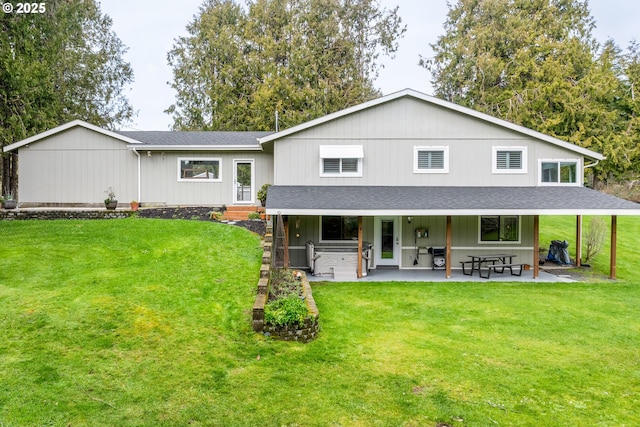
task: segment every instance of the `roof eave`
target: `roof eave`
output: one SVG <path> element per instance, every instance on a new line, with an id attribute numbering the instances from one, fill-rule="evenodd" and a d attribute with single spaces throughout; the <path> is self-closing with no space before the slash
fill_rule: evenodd
<path id="1" fill-rule="evenodd" d="M 3 152 L 9 152 L 22 147 L 39 141 L 53 135 L 78 126 L 119 140 L 126 143 L 134 145 L 142 144 L 142 142 L 131 138 L 126 137 L 116 132 L 110 131 L 80 120 L 74 120 L 64 124 L 22 140 L 4 147 Z"/>
<path id="2" fill-rule="evenodd" d="M 495 215 L 520 215 L 524 216 L 541 215 L 573 216 L 588 215 L 640 216 L 640 208 L 636 210 L 630 209 L 540 209 L 533 208 L 527 209 L 436 209 L 432 210 L 422 209 L 396 209 L 392 210 L 370 209 L 359 210 L 355 209 L 306 209 L 286 208 L 282 209 L 271 207 L 266 207 L 266 215 L 280 215 L 321 216 L 364 216 L 368 217 L 383 216 L 472 216 Z"/>
<path id="3" fill-rule="evenodd" d="M 129 145 L 128 148 L 138 150 L 161 151 L 262 151 L 262 147 L 255 145 L 172 145 L 150 144 L 143 144 L 141 145 L 138 144 L 134 145 Z"/>

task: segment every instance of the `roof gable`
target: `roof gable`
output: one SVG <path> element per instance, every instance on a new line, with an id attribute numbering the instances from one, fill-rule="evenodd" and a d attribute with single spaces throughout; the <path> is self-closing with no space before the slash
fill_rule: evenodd
<path id="1" fill-rule="evenodd" d="M 529 137 L 549 143 L 580 154 L 586 157 L 602 161 L 605 157 L 596 152 L 533 130 L 453 103 L 409 89 L 401 91 L 372 100 L 322 117 L 267 136 L 259 139 L 260 144 L 266 144 L 277 140 L 324 124 L 368 109 L 395 101 L 399 99 L 408 97 L 453 111 L 500 127 L 506 130 L 510 130 Z"/>
<path id="2" fill-rule="evenodd" d="M 5 146 L 3 151 L 7 152 L 15 150 L 32 143 L 38 142 L 51 136 L 76 127 L 81 127 L 113 138 L 129 144 L 142 144 L 141 142 L 118 133 L 104 129 L 81 120 L 75 120 L 36 135 L 35 135 L 12 144 Z"/>

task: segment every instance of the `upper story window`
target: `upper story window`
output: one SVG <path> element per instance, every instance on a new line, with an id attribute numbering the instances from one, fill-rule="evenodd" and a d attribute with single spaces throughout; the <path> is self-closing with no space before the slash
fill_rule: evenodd
<path id="1" fill-rule="evenodd" d="M 414 149 L 414 173 L 449 173 L 449 147 L 445 146 L 416 146 Z"/>
<path id="2" fill-rule="evenodd" d="M 362 177 L 363 149 L 362 145 L 338 145 L 326 146 L 320 146 L 320 177 Z"/>
<path id="3" fill-rule="evenodd" d="M 511 173 L 518 174 L 522 174 L 527 173 L 527 146 L 515 146 L 511 147 L 505 146 L 494 146 L 492 150 L 492 173 L 502 173 L 507 174 Z"/>
<path id="4" fill-rule="evenodd" d="M 221 175 L 220 171 L 221 159 L 217 158 L 178 158 L 178 181 L 216 182 L 221 182 Z"/>
<path id="5" fill-rule="evenodd" d="M 569 184 L 580 185 L 578 178 L 578 160 L 540 160 L 540 183 L 546 185 L 560 184 L 558 185 Z"/>

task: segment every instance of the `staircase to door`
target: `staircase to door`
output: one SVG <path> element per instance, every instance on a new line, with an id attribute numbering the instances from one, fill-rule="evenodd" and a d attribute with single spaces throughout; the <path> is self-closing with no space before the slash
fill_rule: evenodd
<path id="1" fill-rule="evenodd" d="M 264 208 L 259 206 L 251 205 L 233 205 L 231 206 L 227 206 L 226 210 L 224 214 L 224 219 L 237 221 L 242 220 L 248 220 L 248 215 L 253 212 L 259 212 L 264 219 Z"/>

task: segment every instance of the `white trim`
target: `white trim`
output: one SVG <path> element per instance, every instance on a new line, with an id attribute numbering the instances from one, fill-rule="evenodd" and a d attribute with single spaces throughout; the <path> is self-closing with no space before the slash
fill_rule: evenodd
<path id="1" fill-rule="evenodd" d="M 538 186 L 582 186 L 583 169 L 581 159 L 538 159 Z M 542 163 L 563 163 L 576 163 L 576 183 L 549 182 L 542 182 Z M 560 169 L 558 169 L 558 179 L 560 179 Z"/>
<path id="2" fill-rule="evenodd" d="M 198 182 L 203 183 L 222 182 L 222 158 L 206 157 L 177 157 L 177 182 Z M 210 179 L 186 178 L 181 177 L 181 161 L 218 161 L 218 178 Z"/>
<path id="3" fill-rule="evenodd" d="M 572 151 L 596 160 L 603 160 L 606 158 L 601 154 L 576 145 L 530 129 L 491 116 L 417 91 L 410 89 L 405 89 L 352 107 L 351 107 L 293 127 L 258 139 L 261 145 L 319 125 L 336 119 L 404 97 L 411 97 L 482 120 L 552 144 Z"/>
<path id="4" fill-rule="evenodd" d="M 492 146 L 492 174 L 527 174 L 528 157 L 527 155 L 528 147 L 526 146 Z M 519 169 L 498 169 L 497 164 L 497 153 L 504 151 L 521 151 L 521 163 L 522 167 Z"/>
<path id="5" fill-rule="evenodd" d="M 484 209 L 475 210 L 471 209 L 449 210 L 444 209 L 424 210 L 405 210 L 401 209 L 385 210 L 379 210 L 373 209 L 369 210 L 331 209 L 301 209 L 295 208 L 289 209 L 267 208 L 266 214 L 271 215 L 275 215 L 279 214 L 286 215 L 317 216 L 363 216 L 367 217 L 382 216 L 467 216 L 490 215 L 557 215 L 561 216 L 588 215 L 640 216 L 640 207 L 637 209 L 574 209 L 570 208 L 548 209 L 539 209 L 533 208 L 508 210 Z"/>
<path id="6" fill-rule="evenodd" d="M 255 159 L 233 159 L 233 177 L 232 192 L 233 190 L 232 199 L 234 204 L 255 204 Z M 251 179 L 250 200 L 248 201 L 243 200 L 241 201 L 237 200 L 237 167 L 238 163 L 247 163 L 251 164 Z"/>
<path id="7" fill-rule="evenodd" d="M 417 174 L 421 174 L 425 173 L 430 174 L 440 174 L 449 173 L 449 146 L 414 146 L 413 155 L 413 172 Z M 418 166 L 418 153 L 422 151 L 431 151 L 435 152 L 442 151 L 443 153 L 443 169 L 420 169 Z"/>
<path id="8" fill-rule="evenodd" d="M 340 178 L 359 177 L 363 176 L 363 158 L 357 158 L 357 172 L 342 172 L 342 162 L 344 158 L 338 158 L 340 161 L 340 166 L 339 164 L 340 172 L 334 173 L 324 172 L 324 161 L 331 158 L 324 158 L 320 157 L 319 162 L 319 177 L 324 178 Z M 334 157 L 330 159 L 335 159 Z"/>
<path id="9" fill-rule="evenodd" d="M 8 152 L 27 145 L 72 128 L 77 127 L 81 127 L 119 140 L 137 146 L 144 145 L 142 142 L 122 135 L 115 132 L 104 129 L 81 120 L 75 120 L 30 137 L 4 147 L 2 151 Z"/>
<path id="10" fill-rule="evenodd" d="M 135 147 L 143 150 L 156 151 L 263 151 L 261 147 L 253 145 L 177 145 L 143 144 L 142 146 L 138 145 Z"/>

